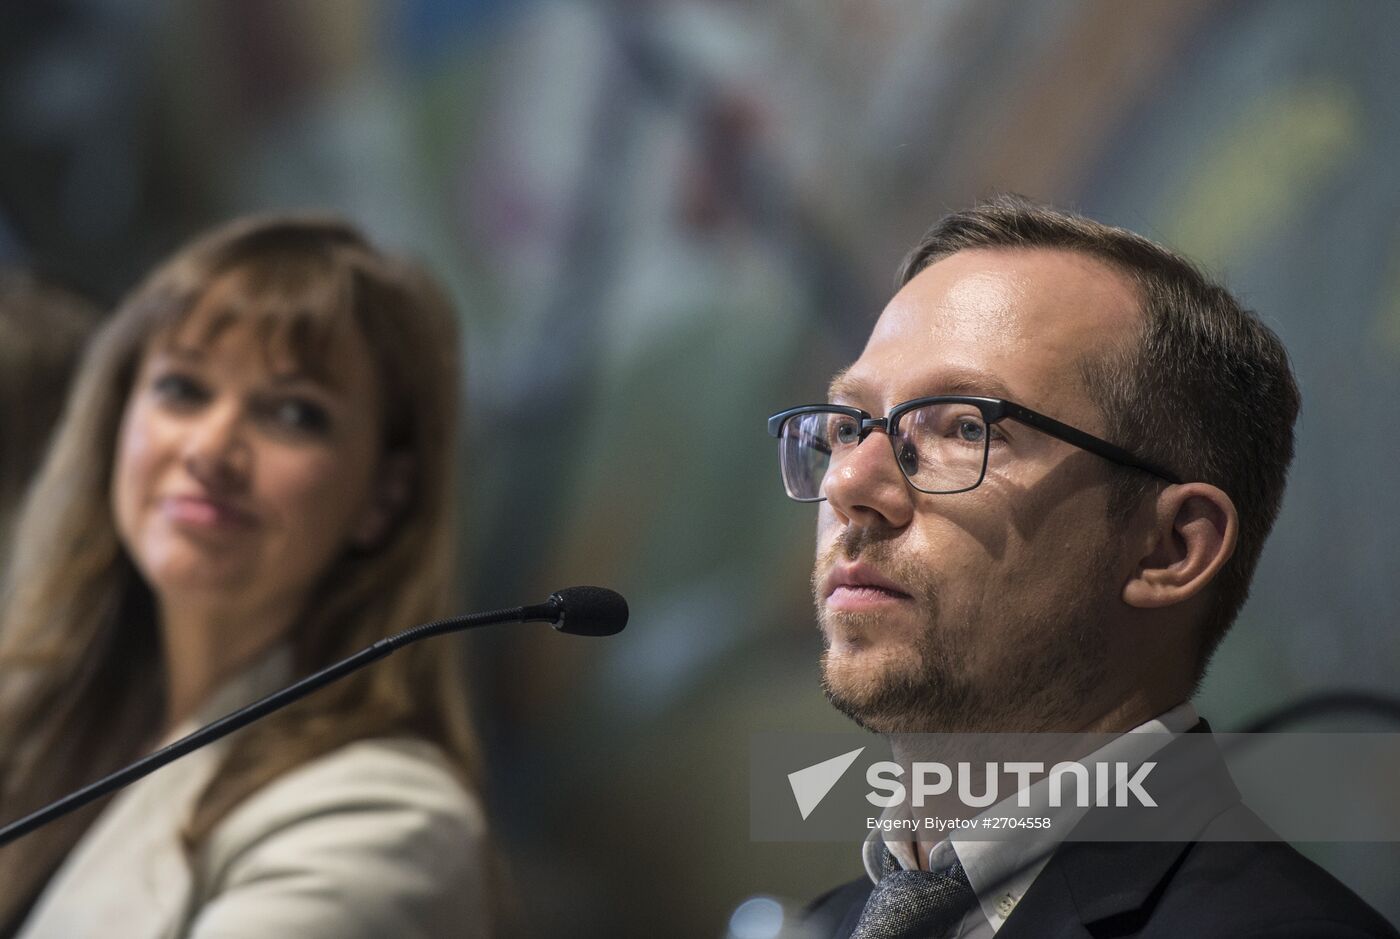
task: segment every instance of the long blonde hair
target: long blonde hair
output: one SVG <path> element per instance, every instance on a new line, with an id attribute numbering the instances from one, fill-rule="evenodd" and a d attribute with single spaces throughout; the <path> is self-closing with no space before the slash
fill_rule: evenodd
<path id="1" fill-rule="evenodd" d="M 356 651 L 387 633 L 446 614 L 453 575 L 457 332 L 450 304 L 420 268 L 380 253 L 344 221 L 318 215 L 245 218 L 190 243 L 157 269 L 122 302 L 89 349 L 53 444 L 18 523 L 15 552 L 0 605 L 0 818 L 11 820 L 127 762 L 160 730 L 164 675 L 153 596 L 118 539 L 108 502 L 118 426 L 142 354 L 153 337 L 181 322 L 215 282 L 236 271 L 227 315 L 248 318 L 266 340 L 283 340 L 314 374 L 328 329 L 348 316 L 360 328 L 376 360 L 386 409 L 384 453 L 407 453 L 414 472 L 409 496 L 388 536 L 374 550 L 347 549 L 322 577 L 290 638 L 297 673 L 309 672 Z M 279 774 L 354 739 L 408 733 L 440 744 L 469 786 L 478 781 L 461 661 L 437 641 L 409 647 L 232 737 L 220 771 L 202 794 L 186 830 L 187 847 L 196 851 L 212 829 L 241 800 Z M 0 850 L 0 931 L 18 916 L 100 810 L 100 802 Z"/>

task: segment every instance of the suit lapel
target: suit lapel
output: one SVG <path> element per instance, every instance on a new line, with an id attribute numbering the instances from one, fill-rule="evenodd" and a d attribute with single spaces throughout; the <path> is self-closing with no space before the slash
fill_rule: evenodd
<path id="1" fill-rule="evenodd" d="M 870 891 L 865 891 L 864 895 L 860 897 L 849 906 L 845 916 L 834 934 L 835 939 L 849 939 L 859 921 L 870 895 Z"/>
<path id="2" fill-rule="evenodd" d="M 1028 939 L 1041 936 L 1086 937 L 1093 935 L 1092 925 L 1110 921 L 1126 921 L 1144 918 L 1151 910 L 1154 898 L 1190 845 L 1179 842 L 1072 842 L 1064 844 L 1034 883 L 998 933 L 998 939 Z"/>
<path id="3" fill-rule="evenodd" d="M 1059 851 L 1036 879 L 1009 917 L 997 932 L 997 939 L 1089 939 L 1090 935 L 1083 924 L 1083 918 L 1074 901 L 1074 895 L 1065 879 Z"/>
<path id="4" fill-rule="evenodd" d="M 1133 934 L 1132 923 L 1145 921 L 1161 891 L 1193 843 L 1187 840 L 1138 842 L 1076 840 L 1061 844 L 998 933 L 996 939 L 1029 939 L 1033 937 L 1086 937 L 1093 934 L 1092 925 L 1114 921 L 1114 934 Z M 1155 811 L 1173 820 L 1174 830 L 1195 837 L 1215 818 L 1239 802 L 1239 795 L 1218 752 L 1202 764 L 1200 747 L 1192 747 L 1190 759 L 1177 759 L 1177 782 L 1164 792 Z M 1099 823 L 1111 830 L 1108 813 L 1091 810 L 1080 824 L 1090 828 Z M 1172 756 L 1179 756 L 1184 748 L 1174 743 L 1163 749 L 1161 762 L 1170 769 Z M 1209 734 L 1209 726 L 1201 720 L 1190 733 Z"/>
<path id="5" fill-rule="evenodd" d="M 804 919 L 813 929 L 830 930 L 831 939 L 849 939 L 875 885 L 867 877 L 863 877 L 836 888 L 815 902 Z"/>

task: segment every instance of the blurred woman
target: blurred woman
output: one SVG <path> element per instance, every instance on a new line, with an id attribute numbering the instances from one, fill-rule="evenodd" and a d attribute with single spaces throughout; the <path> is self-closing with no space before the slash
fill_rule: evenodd
<path id="1" fill-rule="evenodd" d="M 341 220 L 315 217 L 272 217 L 237 221 L 190 244 L 157 269 L 125 300 L 90 348 L 63 423 L 22 516 L 0 620 L 0 818 L 16 818 L 238 707 L 405 627 L 447 612 L 453 563 L 453 464 L 457 339 L 450 305 L 419 269 L 384 255 Z M 0 933 L 21 936 L 456 936 L 488 933 L 487 856 L 461 666 L 450 638 L 417 644 L 0 850 Z"/>

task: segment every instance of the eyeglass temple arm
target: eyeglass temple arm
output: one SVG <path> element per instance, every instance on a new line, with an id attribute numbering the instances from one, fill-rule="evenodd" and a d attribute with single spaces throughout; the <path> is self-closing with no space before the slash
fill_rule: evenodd
<path id="1" fill-rule="evenodd" d="M 1179 484 L 1183 481 L 1175 474 L 1160 465 L 1137 457 L 1127 450 L 1042 414 L 1007 401 L 1005 415 L 1113 462 L 1141 470 L 1175 484 Z"/>

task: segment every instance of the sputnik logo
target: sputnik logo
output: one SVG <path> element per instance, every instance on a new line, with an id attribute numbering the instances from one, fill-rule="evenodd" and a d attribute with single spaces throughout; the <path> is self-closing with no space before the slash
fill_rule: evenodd
<path id="1" fill-rule="evenodd" d="M 862 747 L 788 774 L 788 779 L 801 816 L 805 821 L 846 772 L 866 747 Z"/>

